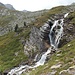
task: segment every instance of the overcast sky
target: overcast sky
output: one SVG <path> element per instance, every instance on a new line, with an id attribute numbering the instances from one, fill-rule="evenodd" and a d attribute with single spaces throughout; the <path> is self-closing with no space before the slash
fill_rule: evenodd
<path id="1" fill-rule="evenodd" d="M 75 0 L 0 0 L 0 2 L 4 3 L 5 4 L 9 4 L 13 5 L 14 8 L 18 10 L 22 10 L 35 11 L 45 9 L 49 9 L 56 6 L 63 5 L 67 5 L 72 3 L 75 2 Z"/>

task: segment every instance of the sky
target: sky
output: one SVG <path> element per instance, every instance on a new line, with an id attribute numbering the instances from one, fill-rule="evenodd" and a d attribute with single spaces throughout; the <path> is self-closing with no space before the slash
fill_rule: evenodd
<path id="1" fill-rule="evenodd" d="M 5 4 L 9 4 L 13 5 L 13 6 L 16 10 L 20 10 L 20 11 L 24 10 L 31 11 L 36 11 L 44 9 L 49 9 L 56 6 L 63 5 L 67 5 L 72 3 L 75 2 L 75 0 L 0 0 L 1 3 Z"/>

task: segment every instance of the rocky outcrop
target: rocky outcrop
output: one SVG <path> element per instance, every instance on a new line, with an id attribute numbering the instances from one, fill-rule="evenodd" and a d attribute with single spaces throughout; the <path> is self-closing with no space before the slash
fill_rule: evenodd
<path id="1" fill-rule="evenodd" d="M 26 55 L 29 55 L 29 52 L 31 54 L 33 52 L 37 52 L 38 49 L 40 51 L 45 50 L 44 42 L 41 36 L 42 36 L 42 35 L 41 31 L 37 28 L 36 27 L 32 27 L 30 35 L 28 41 L 27 39 L 24 47 L 24 51 Z"/>
<path id="2" fill-rule="evenodd" d="M 63 36 L 60 42 L 59 47 L 60 47 L 66 44 L 71 41 L 75 38 L 75 25 L 71 23 L 70 22 L 70 18 L 66 17 L 68 18 L 65 18 L 64 23 L 64 29 L 63 33 L 64 31 Z"/>
<path id="3" fill-rule="evenodd" d="M 0 36 L 1 36 L 8 33 L 9 32 L 13 30 L 13 27 L 9 26 L 4 26 L 6 27 L 0 27 Z"/>
<path id="4" fill-rule="evenodd" d="M 75 66 L 72 66 L 70 67 L 66 70 L 64 70 L 60 71 L 59 75 L 67 75 L 65 74 L 70 75 L 75 75 Z"/>
<path id="5" fill-rule="evenodd" d="M 29 38 L 26 42 L 24 48 L 24 50 L 25 54 L 29 56 L 30 53 L 40 51 L 38 52 L 43 52 L 47 50 L 48 49 L 50 45 L 49 36 L 50 29 L 53 24 L 50 19 L 49 21 L 48 19 L 47 23 L 46 23 L 41 27 L 39 29 L 36 27 L 32 27 L 31 32 Z"/>

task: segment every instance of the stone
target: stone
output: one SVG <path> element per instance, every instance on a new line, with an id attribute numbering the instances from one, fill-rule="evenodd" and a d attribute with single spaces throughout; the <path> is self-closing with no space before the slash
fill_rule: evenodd
<path id="1" fill-rule="evenodd" d="M 57 54 L 57 56 L 61 56 L 61 54 Z"/>
<path id="2" fill-rule="evenodd" d="M 51 69 L 56 69 L 61 67 L 61 64 L 58 64 L 51 66 Z"/>
<path id="3" fill-rule="evenodd" d="M 68 47 L 72 46 L 70 45 L 72 44 L 68 44 Z"/>
<path id="4" fill-rule="evenodd" d="M 53 72 L 50 72 L 46 75 L 55 75 L 57 71 L 51 71 Z"/>
<path id="5" fill-rule="evenodd" d="M 69 66 L 69 70 L 68 68 L 67 70 L 69 74 L 75 75 L 75 65 L 70 67 Z"/>
<path id="6" fill-rule="evenodd" d="M 59 75 L 66 75 L 67 71 L 68 70 L 63 70 L 59 72 Z"/>

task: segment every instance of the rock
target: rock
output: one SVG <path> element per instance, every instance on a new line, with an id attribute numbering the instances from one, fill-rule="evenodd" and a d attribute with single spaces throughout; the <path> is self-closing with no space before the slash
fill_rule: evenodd
<path id="1" fill-rule="evenodd" d="M 7 75 L 9 71 L 10 70 L 7 70 L 3 72 L 2 75 Z"/>
<path id="2" fill-rule="evenodd" d="M 24 51 L 26 55 L 30 55 L 33 51 L 34 53 L 37 52 L 37 49 L 40 53 L 42 51 L 46 51 L 47 50 L 45 45 L 44 40 L 42 37 L 43 37 L 42 33 L 38 28 L 34 27 L 32 27 L 29 39 L 27 40 L 26 40 L 24 48 Z M 36 54 L 35 53 L 35 55 L 36 55 Z"/>
<path id="3" fill-rule="evenodd" d="M 64 31 L 63 36 L 60 41 L 59 46 L 60 47 L 61 47 L 71 41 L 75 38 L 75 24 L 74 26 L 71 22 L 70 24 L 71 19 L 70 21 L 69 18 L 65 18 L 64 23 Z M 67 20 L 67 21 L 66 22 L 66 20 Z"/>
<path id="4" fill-rule="evenodd" d="M 0 75 L 2 75 L 2 72 L 0 72 Z"/>
<path id="5" fill-rule="evenodd" d="M 57 54 L 58 57 L 62 55 L 61 54 Z"/>
<path id="6" fill-rule="evenodd" d="M 15 52 L 15 56 L 18 56 L 18 52 Z"/>
<path id="7" fill-rule="evenodd" d="M 75 66 L 72 66 L 70 67 L 66 70 L 64 70 L 60 71 L 59 75 L 65 75 L 68 74 L 66 75 L 72 74 L 70 75 L 75 75 Z"/>
<path id="8" fill-rule="evenodd" d="M 51 66 L 51 69 L 55 69 L 60 68 L 62 64 L 58 64 Z"/>
<path id="9" fill-rule="evenodd" d="M 68 47 L 72 46 L 70 45 L 72 44 L 68 44 Z"/>
<path id="10" fill-rule="evenodd" d="M 50 72 L 46 75 L 55 75 L 57 71 L 51 71 L 53 72 Z"/>
<path id="11" fill-rule="evenodd" d="M 64 70 L 60 71 L 59 75 L 66 75 L 67 71 L 68 70 Z"/>
<path id="12" fill-rule="evenodd" d="M 55 75 L 57 71 L 53 71 L 52 73 L 51 71 L 51 75 Z"/>
<path id="13" fill-rule="evenodd" d="M 67 70 L 69 74 L 75 75 L 75 65 L 70 67 L 69 66 L 69 70 L 68 68 Z"/>

